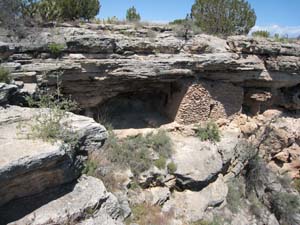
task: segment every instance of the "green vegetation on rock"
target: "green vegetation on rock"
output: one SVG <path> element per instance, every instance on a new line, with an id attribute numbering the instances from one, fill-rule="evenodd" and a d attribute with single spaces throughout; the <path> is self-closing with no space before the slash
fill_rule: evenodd
<path id="1" fill-rule="evenodd" d="M 48 45 L 49 50 L 52 55 L 57 58 L 57 57 L 61 56 L 62 52 L 64 48 L 64 45 L 62 44 L 56 43 L 52 43 Z"/>
<path id="2" fill-rule="evenodd" d="M 54 142 L 60 140 L 67 142 L 69 144 L 76 144 L 76 135 L 71 133 L 71 132 L 68 128 L 68 123 L 64 120 L 68 118 L 68 112 L 73 111 L 77 109 L 77 103 L 72 100 L 61 95 L 58 87 L 55 93 L 51 94 L 52 93 L 41 94 L 36 100 L 32 97 L 28 97 L 27 100 L 30 107 L 37 107 L 43 109 L 36 115 L 34 115 L 33 120 L 29 124 L 25 124 L 30 127 L 30 131 L 29 138 L 36 138 L 41 139 L 48 142 Z"/>
<path id="3" fill-rule="evenodd" d="M 203 141 L 207 141 L 208 140 L 214 142 L 219 142 L 221 138 L 220 132 L 218 126 L 214 122 L 210 121 L 204 126 L 197 126 L 195 130 L 195 132 L 196 136 L 200 138 L 202 142 Z"/>
<path id="4" fill-rule="evenodd" d="M 258 37 L 269 38 L 270 36 L 270 32 L 263 30 L 259 30 L 252 33 L 253 38 L 254 37 Z"/>
<path id="5" fill-rule="evenodd" d="M 164 159 L 170 157 L 172 152 L 172 146 L 171 139 L 166 135 L 165 131 L 159 130 L 156 134 L 150 133 L 144 136 L 142 135 L 132 136 L 122 139 L 117 138 L 111 131 L 110 135 L 104 148 L 108 159 L 112 162 L 124 167 L 129 167 L 135 175 L 137 175 L 149 169 L 153 164 L 153 163 L 161 167 L 165 164 Z M 150 154 L 152 150 L 158 154 L 160 158 L 159 162 L 153 162 Z"/>
<path id="6" fill-rule="evenodd" d="M 5 83 L 9 84 L 11 81 L 12 80 L 10 72 L 6 69 L 2 67 L 0 67 L 0 83 Z"/>
<path id="7" fill-rule="evenodd" d="M 236 213 L 238 212 L 241 206 L 242 202 L 242 200 L 245 196 L 244 192 L 245 190 L 245 188 L 242 183 L 239 179 L 233 179 L 228 185 L 228 193 L 226 198 L 227 202 L 227 205 L 231 212 Z"/>
<path id="8" fill-rule="evenodd" d="M 171 173 L 171 174 L 176 172 L 177 168 L 177 166 L 174 162 L 170 162 L 169 164 L 168 162 L 167 168 L 169 173 Z"/>
<path id="9" fill-rule="evenodd" d="M 255 12 L 251 7 L 249 3 L 245 0 L 196 0 L 192 8 L 192 17 L 196 24 L 204 32 L 215 35 L 225 35 L 223 36 L 233 35 L 248 34 L 251 29 L 255 24 L 256 20 L 256 16 Z"/>
<path id="10" fill-rule="evenodd" d="M 148 203 L 143 203 L 139 204 L 136 204 L 131 206 L 132 213 L 130 217 L 125 220 L 126 225 L 133 224 L 148 225 L 152 224 L 159 225 L 163 225 L 170 224 L 170 220 L 172 219 L 173 215 L 172 213 L 164 213 L 159 206 L 154 206 Z"/>
<path id="11" fill-rule="evenodd" d="M 134 6 L 133 6 L 127 10 L 126 15 L 126 20 L 132 22 L 137 22 L 141 20 L 140 14 L 139 14 Z"/>
<path id="12" fill-rule="evenodd" d="M 57 21 L 72 21 L 80 19 L 83 20 L 89 20 L 95 17 L 99 12 L 101 6 L 99 0 L 2 0 L 0 3 L 1 12 L 0 13 L 0 24 L 3 23 L 9 28 L 13 28 L 13 26 L 20 26 L 37 24 L 46 22 Z"/>

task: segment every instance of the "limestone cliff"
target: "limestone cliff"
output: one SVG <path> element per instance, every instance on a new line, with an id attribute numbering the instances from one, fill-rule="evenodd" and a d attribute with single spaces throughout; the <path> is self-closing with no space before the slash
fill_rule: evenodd
<path id="1" fill-rule="evenodd" d="M 28 37 L 20 40 L 6 35 L 4 30 L 0 38 L 0 48 L 1 66 L 10 69 L 15 80 L 31 83 L 37 82 L 40 88 L 53 86 L 57 81 L 55 74 L 61 73 L 61 86 L 65 95 L 70 95 L 78 102 L 87 115 L 95 114 L 97 108 L 113 104 L 114 100 L 122 98 L 128 100 L 139 99 L 152 105 L 169 120 L 184 123 L 191 123 L 209 119 L 227 118 L 237 113 L 241 112 L 242 108 L 255 114 L 273 107 L 281 107 L 291 110 L 299 110 L 300 106 L 299 90 L 300 78 L 300 43 L 282 43 L 272 40 L 238 36 L 230 37 L 226 40 L 202 34 L 194 36 L 187 40 L 181 38 L 167 26 L 104 25 L 86 24 L 77 27 L 63 26 L 52 28 L 33 29 Z M 58 53 L 50 49 L 52 44 L 61 46 Z"/>
<path id="2" fill-rule="evenodd" d="M 235 36 L 226 39 L 202 34 L 183 38 L 168 25 L 147 25 L 133 24 L 121 25 L 84 23 L 80 25 L 61 24 L 55 27 L 41 28 L 28 28 L 29 35 L 24 38 L 12 37 L 7 30 L 0 30 L 0 66 L 9 69 L 14 81 L 10 84 L 0 83 L 0 224 L 122 224 L 127 217 L 126 224 L 166 224 L 171 225 L 204 224 L 206 220 L 215 222 L 215 217 L 221 218 L 220 224 L 241 225 L 256 224 L 263 225 L 296 224 L 300 223 L 299 205 L 289 204 L 300 197 L 296 188 L 279 180 L 287 175 L 295 180 L 299 177 L 300 136 L 299 132 L 300 88 L 300 42 L 283 43 L 270 39 Z M 81 108 L 68 116 L 70 129 L 76 133 L 76 147 L 66 144 L 61 140 L 53 143 L 27 138 L 29 131 L 18 128 L 20 122 L 34 123 L 34 115 L 50 109 L 29 108 L 25 96 L 56 91 L 58 86 L 64 95 L 73 98 Z M 211 120 L 215 121 L 216 128 L 221 135 L 218 142 L 198 137 L 197 133 L 204 123 Z M 109 132 L 102 126 L 103 121 L 115 129 Z M 88 176 L 81 176 L 83 165 L 89 169 Z M 256 156 L 260 156 L 263 161 L 256 161 Z M 161 149 L 155 150 L 158 145 Z"/>

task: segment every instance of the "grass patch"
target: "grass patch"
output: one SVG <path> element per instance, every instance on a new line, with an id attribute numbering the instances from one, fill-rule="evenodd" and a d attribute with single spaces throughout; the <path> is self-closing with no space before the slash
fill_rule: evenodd
<path id="1" fill-rule="evenodd" d="M 270 32 L 269 32 L 265 30 L 259 30 L 252 33 L 253 38 L 254 37 L 258 37 L 269 38 L 270 36 Z"/>
<path id="2" fill-rule="evenodd" d="M 253 192 L 249 194 L 248 199 L 249 200 L 251 204 L 249 208 L 252 213 L 257 219 L 261 219 L 262 214 L 263 216 L 263 212 L 262 208 L 264 207 L 263 205 L 257 197 L 254 192 Z"/>
<path id="3" fill-rule="evenodd" d="M 154 164 L 157 168 L 161 169 L 165 169 L 166 165 L 166 158 L 165 158 L 162 156 L 160 156 L 159 159 L 155 160 Z"/>
<path id="4" fill-rule="evenodd" d="M 220 225 L 224 223 L 221 223 L 221 222 L 219 218 L 214 218 L 213 221 L 203 220 L 199 220 L 191 223 L 190 225 Z"/>
<path id="5" fill-rule="evenodd" d="M 293 186 L 300 194 L 300 179 L 298 178 L 294 180 L 293 182 Z"/>
<path id="6" fill-rule="evenodd" d="M 69 116 L 66 112 L 75 110 L 77 108 L 77 104 L 73 101 L 67 98 L 65 98 L 59 95 L 46 94 L 41 96 L 38 100 L 33 99 L 32 97 L 28 97 L 27 99 L 29 106 L 34 107 L 42 108 L 46 109 L 38 112 L 38 114 L 33 117 L 33 122 L 29 124 L 30 129 L 31 131 L 28 137 L 33 139 L 37 138 L 47 142 L 54 142 L 58 140 L 63 140 L 69 142 L 73 142 L 76 135 L 71 133 L 66 122 L 62 122 Z"/>
<path id="7" fill-rule="evenodd" d="M 206 141 L 208 140 L 212 142 L 219 142 L 221 138 L 220 132 L 218 126 L 214 122 L 210 121 L 204 126 L 200 126 L 196 127 L 195 132 L 196 136 L 200 138 L 201 141 Z"/>
<path id="8" fill-rule="evenodd" d="M 12 80 L 10 72 L 6 69 L 2 67 L 0 67 L 0 83 L 5 83 L 9 84 Z"/>
<path id="9" fill-rule="evenodd" d="M 244 192 L 244 187 L 239 179 L 236 179 L 228 183 L 228 193 L 226 198 L 227 202 L 227 206 L 231 212 L 235 213 L 239 212 L 242 202 L 240 201 L 245 197 Z"/>
<path id="10" fill-rule="evenodd" d="M 175 173 L 177 169 L 177 165 L 173 162 L 169 162 L 171 163 L 168 163 L 167 168 L 169 173 L 171 174 Z"/>
<path id="11" fill-rule="evenodd" d="M 174 214 L 170 213 L 165 213 L 161 212 L 161 208 L 158 206 L 152 206 L 151 204 L 147 203 L 141 203 L 143 204 L 138 204 L 134 205 L 131 207 L 132 213 L 131 217 L 130 217 L 125 221 L 126 225 L 132 224 L 133 223 L 141 225 L 164 225 L 169 224 L 170 221 Z"/>
<path id="12" fill-rule="evenodd" d="M 55 43 L 50 43 L 48 46 L 48 48 L 52 56 L 55 56 L 53 57 L 57 58 L 61 56 L 65 46 L 63 44 Z"/>
<path id="13" fill-rule="evenodd" d="M 150 133 L 144 136 L 142 135 L 133 136 L 122 139 L 118 139 L 111 131 L 109 137 L 105 146 L 105 150 L 107 159 L 114 163 L 123 167 L 129 167 L 133 173 L 133 174 L 137 176 L 141 173 L 149 169 L 155 163 L 152 159 L 150 154 L 152 150 L 159 154 L 160 160 L 157 162 L 158 166 L 162 167 L 164 163 L 163 157 L 165 159 L 171 156 L 172 152 L 172 144 L 171 140 L 167 135 L 165 131 L 159 130 L 156 134 Z"/>
<path id="14" fill-rule="evenodd" d="M 276 215 L 277 219 L 279 219 L 282 224 L 293 225 L 293 224 L 297 224 L 297 214 L 299 214 L 300 210 L 300 201 L 299 196 L 289 193 L 285 193 L 279 192 L 272 195 L 271 204 L 271 208 L 272 212 Z"/>
<path id="15" fill-rule="evenodd" d="M 97 163 L 91 160 L 87 160 L 84 165 L 84 170 L 83 168 L 82 174 L 85 174 L 89 176 L 95 176 L 95 173 L 97 169 Z"/>

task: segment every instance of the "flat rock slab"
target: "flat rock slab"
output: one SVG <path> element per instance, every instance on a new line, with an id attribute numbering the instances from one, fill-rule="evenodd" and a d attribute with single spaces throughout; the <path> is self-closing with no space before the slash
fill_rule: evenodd
<path id="1" fill-rule="evenodd" d="M 48 203 L 37 209 L 23 218 L 8 224 L 13 225 L 22 225 L 26 224 L 37 225 L 72 224 L 94 224 L 92 223 L 84 223 L 85 220 L 91 221 L 97 217 L 97 216 L 103 219 L 100 224 L 121 224 L 118 220 L 120 213 L 119 205 L 116 197 L 107 191 L 102 182 L 102 181 L 96 178 L 83 176 L 74 187 L 72 191 Z"/>
<path id="2" fill-rule="evenodd" d="M 0 206 L 14 199 L 36 194 L 48 188 L 73 181 L 81 174 L 77 167 L 76 152 L 72 149 L 61 142 L 52 143 L 48 143 L 41 140 L 33 140 L 28 138 L 29 129 L 25 127 L 20 128 L 20 124 L 27 122 L 31 122 L 33 115 L 37 114 L 39 109 L 34 109 L 12 106 L 5 109 L 0 109 L 0 201 Z M 81 150 L 95 150 L 100 148 L 107 136 L 105 128 L 93 121 L 92 119 L 72 114 L 69 118 L 71 126 L 78 134 L 81 145 Z"/>
<path id="3" fill-rule="evenodd" d="M 222 175 L 220 175 L 217 180 L 198 192 L 187 190 L 183 192 L 174 192 L 171 199 L 164 205 L 163 210 L 168 211 L 173 209 L 175 212 L 175 218 L 184 218 L 188 221 L 198 221 L 202 219 L 206 210 L 210 207 L 216 207 L 220 205 L 226 201 L 226 197 L 228 192 L 228 188 L 226 184 Z"/>
<path id="4" fill-rule="evenodd" d="M 177 165 L 176 176 L 183 181 L 180 182 L 184 185 L 187 185 L 195 183 L 195 186 L 199 186 L 197 182 L 206 182 L 210 180 L 222 170 L 223 164 L 221 154 L 219 154 L 217 146 L 209 142 L 202 142 L 199 138 L 193 137 L 189 137 L 175 136 L 177 137 L 172 137 L 174 144 L 175 149 L 172 158 L 174 162 Z"/>

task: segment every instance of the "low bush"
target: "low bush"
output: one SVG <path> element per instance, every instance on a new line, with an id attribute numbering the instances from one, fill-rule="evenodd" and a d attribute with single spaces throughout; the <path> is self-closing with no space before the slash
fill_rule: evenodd
<path id="1" fill-rule="evenodd" d="M 277 33 L 275 34 L 274 35 L 274 40 L 277 42 L 287 43 L 293 40 L 290 39 L 286 36 L 281 36 Z"/>
<path id="2" fill-rule="evenodd" d="M 136 176 L 141 173 L 149 169 L 155 163 L 152 159 L 150 153 L 150 149 L 158 153 L 160 158 L 167 158 L 171 156 L 172 148 L 171 140 L 164 131 L 158 131 L 156 134 L 150 133 L 144 136 L 140 135 L 128 137 L 123 139 L 119 139 L 111 132 L 106 144 L 104 146 L 107 158 L 112 162 L 124 167 L 129 167 Z M 158 164 L 162 167 L 163 161 L 162 159 Z"/>
<path id="3" fill-rule="evenodd" d="M 50 43 L 48 46 L 48 48 L 50 52 L 52 55 L 52 56 L 56 57 L 56 58 L 61 56 L 64 49 L 64 45 L 63 44 L 55 43 Z"/>
<path id="4" fill-rule="evenodd" d="M 165 169 L 166 165 L 166 158 L 165 158 L 162 156 L 160 156 L 159 159 L 155 160 L 154 164 L 157 168 L 161 169 Z"/>
<path id="5" fill-rule="evenodd" d="M 168 172 L 172 174 L 176 172 L 177 168 L 177 166 L 174 162 L 170 162 L 170 164 L 169 162 L 167 166 Z"/>
<path id="6" fill-rule="evenodd" d="M 277 192 L 279 193 L 272 194 L 271 203 L 271 209 L 272 211 L 282 224 L 292 225 L 297 224 L 298 219 L 296 218 L 298 215 L 300 211 L 300 199 L 297 195 L 289 193 Z"/>
<path id="7" fill-rule="evenodd" d="M 94 176 L 96 177 L 95 173 L 97 168 L 97 164 L 93 161 L 91 160 L 87 160 L 84 165 L 84 167 L 82 173 L 83 174 L 85 174 L 89 176 Z"/>
<path id="8" fill-rule="evenodd" d="M 294 180 L 293 182 L 293 186 L 300 194 L 300 178 L 298 178 Z"/>
<path id="9" fill-rule="evenodd" d="M 190 17 L 190 15 L 188 15 L 187 14 L 186 19 L 182 19 L 176 20 L 170 23 L 170 24 L 172 27 L 173 32 L 175 33 L 176 37 L 183 38 L 186 40 L 187 40 L 194 35 L 202 33 L 201 28 L 197 26 L 194 22 Z"/>
<path id="10" fill-rule="evenodd" d="M 169 224 L 171 219 L 172 219 L 173 215 L 172 213 L 164 213 L 162 212 L 160 207 L 158 206 L 154 206 L 150 204 L 146 203 L 141 203 L 143 204 L 138 204 L 131 206 L 132 214 L 125 222 L 129 225 L 130 224 L 149 225 L 151 224 L 156 225 L 164 225 Z"/>
<path id="11" fill-rule="evenodd" d="M 245 196 L 244 192 L 245 188 L 242 183 L 241 180 L 237 179 L 235 179 L 229 183 L 228 184 L 228 193 L 226 198 L 227 202 L 227 206 L 231 212 L 236 213 L 238 212 L 241 206 L 242 202 L 242 200 Z"/>
<path id="12" fill-rule="evenodd" d="M 37 100 L 29 96 L 27 99 L 29 106 L 34 107 L 43 108 L 44 110 L 39 111 L 33 118 L 33 120 L 28 124 L 27 124 L 30 128 L 31 133 L 27 136 L 30 138 L 36 138 L 41 139 L 48 142 L 54 142 L 58 140 L 62 140 L 72 145 L 76 143 L 76 134 L 72 133 L 68 127 L 68 123 L 64 121 L 69 117 L 67 111 L 73 111 L 77 109 L 77 103 L 68 98 L 62 96 L 58 88 L 56 92 L 52 94 L 44 94 L 40 96 Z"/>
<path id="13" fill-rule="evenodd" d="M 220 218 L 218 217 L 214 217 L 212 221 L 204 220 L 204 219 L 196 221 L 191 223 L 190 225 L 219 225 L 223 224 Z"/>
<path id="14" fill-rule="evenodd" d="M 248 200 L 249 200 L 251 204 L 250 206 L 250 210 L 254 216 L 258 219 L 261 219 L 261 217 L 263 214 L 263 210 L 262 210 L 264 206 L 263 205 L 257 197 L 254 192 L 250 192 L 252 193 L 248 194 Z"/>
<path id="15" fill-rule="evenodd" d="M 0 67 L 0 83 L 5 83 L 9 84 L 11 81 L 12 80 L 10 72 L 6 69 L 2 67 Z"/>
<path id="16" fill-rule="evenodd" d="M 210 121 L 206 125 L 201 127 L 201 126 L 196 127 L 195 132 L 196 136 L 200 138 L 202 142 L 203 141 L 207 141 L 208 140 L 212 142 L 219 142 L 221 137 L 220 132 L 218 127 L 215 123 Z"/>
<path id="17" fill-rule="evenodd" d="M 252 33 L 253 38 L 254 37 L 258 37 L 269 38 L 270 36 L 270 32 L 263 30 L 259 30 Z"/>

